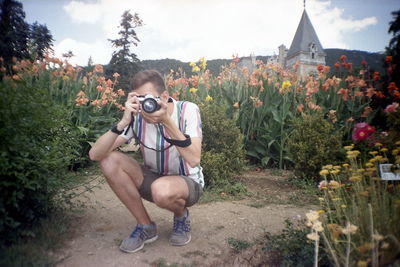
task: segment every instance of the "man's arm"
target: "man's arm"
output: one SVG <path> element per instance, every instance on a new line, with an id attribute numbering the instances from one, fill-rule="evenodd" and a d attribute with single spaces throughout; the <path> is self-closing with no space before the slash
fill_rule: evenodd
<path id="1" fill-rule="evenodd" d="M 96 161 L 100 161 L 115 149 L 127 141 L 125 138 L 121 137 L 117 134 L 110 131 L 108 131 L 99 138 L 92 147 L 89 152 L 89 159 Z M 127 102 L 126 100 L 125 105 L 125 110 L 123 116 L 121 120 L 117 125 L 117 129 L 121 131 L 131 122 L 132 114 L 135 115 L 139 112 L 139 103 L 137 100 L 135 91 L 128 94 Z"/>
<path id="2" fill-rule="evenodd" d="M 177 149 L 179 153 L 184 159 L 192 168 L 196 166 L 200 163 L 201 157 L 201 149 L 202 139 L 199 137 L 195 137 L 191 138 L 191 143 L 192 144 L 186 147 L 182 147 L 176 146 Z M 176 126 L 170 118 L 169 119 L 163 122 L 163 124 L 170 137 L 170 139 L 179 140 L 185 140 L 186 138 L 183 134 Z"/>

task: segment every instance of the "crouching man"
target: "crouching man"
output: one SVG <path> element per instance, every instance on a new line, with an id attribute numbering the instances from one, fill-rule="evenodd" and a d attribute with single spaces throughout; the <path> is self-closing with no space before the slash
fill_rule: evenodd
<path id="1" fill-rule="evenodd" d="M 185 101 L 176 101 L 168 95 L 162 75 L 154 70 L 146 70 L 136 74 L 131 81 L 131 91 L 128 95 L 123 116 L 120 121 L 98 139 L 89 152 L 90 159 L 100 162 L 101 170 L 110 186 L 117 196 L 138 222 L 133 232 L 119 245 L 122 251 L 131 253 L 141 250 L 145 244 L 155 241 L 158 236 L 156 223 L 152 221 L 143 204 L 142 198 L 155 203 L 159 207 L 170 211 L 174 214 L 172 231 L 170 238 L 170 245 L 180 246 L 188 244 L 191 240 L 189 207 L 196 203 L 200 198 L 204 184 L 203 172 L 200 166 L 202 135 L 201 120 L 198 106 L 193 103 Z M 143 165 L 127 155 L 114 150 L 134 137 L 140 144 L 140 148 L 144 161 Z"/>

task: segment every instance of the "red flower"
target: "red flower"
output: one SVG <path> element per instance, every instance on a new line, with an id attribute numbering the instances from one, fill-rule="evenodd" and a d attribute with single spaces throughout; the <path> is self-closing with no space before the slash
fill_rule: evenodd
<path id="1" fill-rule="evenodd" d="M 395 91 L 398 90 L 398 89 L 395 82 L 391 82 L 388 87 L 389 92 Z"/>
<path id="2" fill-rule="evenodd" d="M 362 60 L 361 63 L 361 65 L 365 68 L 368 64 L 366 60 Z"/>
<path id="3" fill-rule="evenodd" d="M 340 63 L 338 62 L 337 61 L 334 65 L 335 68 L 338 69 L 340 68 Z"/>
<path id="4" fill-rule="evenodd" d="M 317 67 L 317 69 L 319 73 L 323 72 L 324 68 L 324 66 L 320 64 L 318 64 Z"/>
<path id="5" fill-rule="evenodd" d="M 347 60 L 347 56 L 345 55 L 341 55 L 340 58 L 341 61 L 344 62 Z"/>
<path id="6" fill-rule="evenodd" d="M 379 81 L 380 79 L 380 73 L 378 72 L 374 72 L 373 75 L 373 80 L 375 81 Z"/>
<path id="7" fill-rule="evenodd" d="M 392 61 L 392 56 L 387 56 L 385 60 L 386 63 L 391 63 Z"/>
<path id="8" fill-rule="evenodd" d="M 369 137 L 369 133 L 364 129 L 355 129 L 352 135 L 353 142 L 354 141 L 361 141 L 367 139 Z"/>

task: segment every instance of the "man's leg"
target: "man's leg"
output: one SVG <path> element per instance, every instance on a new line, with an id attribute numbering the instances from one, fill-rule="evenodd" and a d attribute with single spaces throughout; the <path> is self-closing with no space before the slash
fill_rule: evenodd
<path id="1" fill-rule="evenodd" d="M 133 159 L 119 152 L 112 152 L 107 157 L 100 161 L 101 170 L 105 176 L 108 183 L 117 196 L 136 219 L 138 223 L 147 225 L 151 223 L 150 218 L 144 206 L 138 190 L 144 179 L 140 165 Z"/>
<path id="2" fill-rule="evenodd" d="M 189 191 L 188 186 L 185 180 L 180 176 L 165 176 L 161 177 L 152 183 L 151 188 L 153 200 L 156 205 L 160 207 L 168 210 L 174 213 L 175 217 L 181 217 L 185 214 L 185 209 L 186 201 L 189 195 Z"/>

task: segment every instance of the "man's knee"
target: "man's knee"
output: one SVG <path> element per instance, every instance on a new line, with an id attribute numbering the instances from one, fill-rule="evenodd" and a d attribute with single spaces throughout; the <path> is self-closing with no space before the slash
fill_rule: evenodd
<path id="1" fill-rule="evenodd" d="M 165 181 L 162 181 L 158 180 L 154 182 L 153 182 L 151 186 L 152 197 L 155 204 L 160 207 L 162 208 L 168 206 L 171 201 L 174 197 L 170 189 L 170 185 Z"/>
<path id="2" fill-rule="evenodd" d="M 121 157 L 119 152 L 114 151 L 110 153 L 110 154 L 99 161 L 100 167 L 102 172 L 106 175 L 110 173 L 114 173 L 120 166 L 119 162 L 120 164 Z"/>

